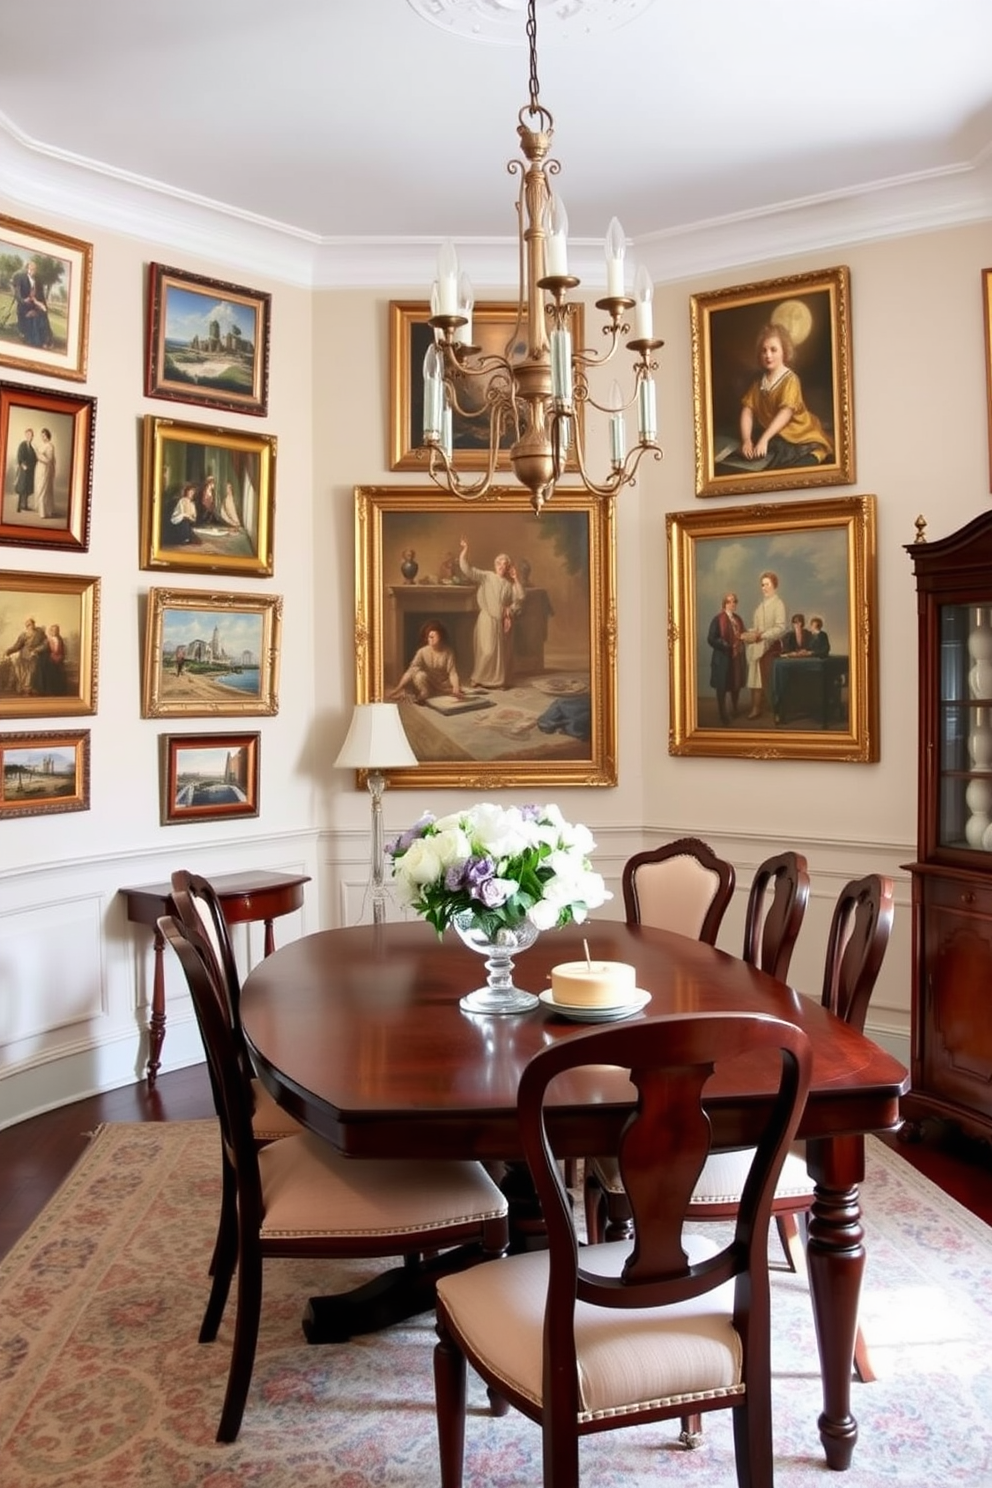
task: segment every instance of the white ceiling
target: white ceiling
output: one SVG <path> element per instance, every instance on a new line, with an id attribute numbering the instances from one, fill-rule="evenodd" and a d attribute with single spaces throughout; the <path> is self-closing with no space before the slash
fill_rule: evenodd
<path id="1" fill-rule="evenodd" d="M 529 97 L 522 0 L 475 0 L 499 12 L 503 29 L 518 11 L 520 45 L 486 45 L 426 23 L 405 0 L 180 0 L 158 8 L 138 0 L 47 0 L 32 18 L 27 41 L 0 49 L 0 185 L 34 206 L 72 210 L 75 198 L 106 203 L 105 219 L 119 226 L 146 213 L 156 236 L 192 247 L 190 226 L 207 205 L 220 205 L 228 236 L 265 235 L 268 256 L 330 253 L 373 262 L 397 248 L 431 250 L 445 236 L 477 244 L 479 258 L 514 234 L 516 181 L 505 169 L 517 152 L 516 116 Z M 731 228 L 740 242 L 750 229 L 787 245 L 798 220 L 816 221 L 817 242 L 912 228 L 915 223 L 992 215 L 992 0 L 657 0 L 619 29 L 562 40 L 556 18 L 579 0 L 541 0 L 538 24 L 540 102 L 554 114 L 558 183 L 575 241 L 600 239 L 614 213 L 645 256 L 678 264 L 685 245 Z M 471 246 L 460 254 L 471 271 Z"/>

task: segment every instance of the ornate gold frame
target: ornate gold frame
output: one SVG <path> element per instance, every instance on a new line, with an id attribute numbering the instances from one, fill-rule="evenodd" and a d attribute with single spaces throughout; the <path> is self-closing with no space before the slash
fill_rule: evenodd
<path id="1" fill-rule="evenodd" d="M 855 481 L 855 466 L 849 316 L 850 286 L 848 269 L 843 266 L 691 296 L 691 309 L 696 495 L 702 497 L 842 485 Z M 807 406 L 822 419 L 834 442 L 833 458 L 816 465 L 750 471 L 733 445 L 737 438 L 741 398 L 756 378 L 755 341 L 760 331 L 778 310 L 783 323 L 792 322 L 796 344 L 795 370 L 799 373 Z M 735 466 L 717 471 L 718 463 Z"/>
<path id="2" fill-rule="evenodd" d="M 282 596 L 150 589 L 146 620 L 142 690 L 142 717 L 217 717 L 276 714 L 282 610 Z M 255 694 L 241 693 L 238 688 L 214 681 L 212 656 L 197 657 L 193 649 L 226 618 L 227 631 L 239 624 L 227 671 L 255 670 L 243 665 L 244 650 L 258 657 L 258 686 Z M 177 670 L 176 645 L 181 642 L 188 650 L 181 669 Z M 219 637 L 222 648 L 228 650 L 223 636 Z"/>
<path id="3" fill-rule="evenodd" d="M 149 397 L 265 417 L 268 411 L 269 352 L 272 294 L 151 262 L 149 268 L 146 339 L 145 394 Z M 246 344 L 250 344 L 250 376 L 246 385 L 227 371 L 202 369 L 193 377 L 184 376 L 181 359 L 177 358 L 174 325 L 170 334 L 170 309 L 174 309 L 176 323 L 187 319 L 191 302 L 202 301 L 202 325 L 208 328 L 219 307 L 239 313 L 245 326 L 249 313 L 254 319 L 254 335 L 232 343 L 236 355 L 242 355 Z M 195 356 L 214 348 L 204 348 L 198 340 L 185 346 L 185 356 Z M 221 354 L 229 350 L 225 337 L 235 335 L 233 325 L 229 333 L 222 331 L 216 342 Z"/>
<path id="4" fill-rule="evenodd" d="M 493 488 L 486 498 L 468 507 L 437 487 L 356 487 L 356 693 L 358 703 L 383 701 L 407 664 L 402 637 L 408 618 L 438 615 L 454 624 L 474 626 L 476 584 L 452 584 L 433 570 L 447 551 L 457 556 L 461 534 L 469 539 L 469 560 L 487 568 L 501 549 L 534 559 L 533 568 L 555 588 L 540 588 L 552 606 L 558 597 L 564 624 L 568 604 L 584 616 L 586 632 L 577 649 L 588 662 L 571 670 L 535 667 L 526 686 L 546 694 L 551 707 L 557 686 L 577 699 L 588 695 L 589 740 L 546 730 L 550 717 L 540 727 L 522 715 L 519 737 L 509 737 L 499 759 L 474 756 L 464 738 L 443 741 L 440 758 L 421 752 L 436 742 L 432 710 L 401 702 L 401 714 L 421 763 L 414 769 L 384 772 L 393 787 L 488 790 L 515 787 L 615 786 L 617 779 L 617 654 L 615 508 L 613 499 L 561 487 L 538 520 L 523 489 Z M 409 582 L 399 568 L 403 551 L 411 546 L 421 557 L 417 572 Z M 512 689 L 490 693 L 494 710 L 514 708 Z M 498 712 L 488 722 L 503 728 L 507 714 Z M 575 631 L 556 639 L 576 647 Z"/>
<path id="5" fill-rule="evenodd" d="M 389 469 L 426 473 L 426 462 L 421 449 L 422 401 L 422 362 L 433 333 L 428 324 L 431 313 L 430 304 L 418 301 L 391 301 L 389 305 L 389 386 L 390 392 Z M 502 352 L 515 333 L 524 340 L 527 322 L 518 331 L 516 302 L 482 302 L 473 309 L 473 338 L 485 351 Z M 487 451 L 483 447 L 473 448 L 466 443 L 459 419 L 455 421 L 453 446 L 459 470 L 480 471 L 487 469 Z M 573 344 L 577 347 L 584 345 L 584 307 L 578 303 L 573 310 Z M 511 439 L 507 434 L 497 462 L 497 470 L 508 470 Z M 488 416 L 478 422 L 483 436 L 488 436 Z M 584 406 L 577 406 L 576 417 L 584 420 Z"/>
<path id="6" fill-rule="evenodd" d="M 143 440 L 140 561 L 141 569 L 269 577 L 273 571 L 276 436 L 188 424 L 146 415 L 143 421 Z M 193 544 L 166 545 L 163 538 L 182 485 L 191 468 L 187 448 L 203 450 L 203 462 L 212 457 L 218 503 L 225 481 L 216 474 L 220 466 L 233 476 L 236 462 L 254 459 L 256 512 L 252 530 L 242 529 L 254 553 L 224 554 L 222 549 L 228 538 L 223 523 L 215 524 L 220 536 L 201 532 Z M 165 488 L 164 473 L 170 471 L 169 486 Z"/>
<path id="7" fill-rule="evenodd" d="M 0 718 L 64 717 L 97 713 L 97 693 L 100 579 L 95 577 L 0 571 L 0 614 L 11 615 L 10 623 L 5 627 L 0 623 Z M 67 662 L 73 662 L 78 674 L 76 692 L 69 694 L 21 694 L 12 675 L 9 687 L 3 672 L 7 650 L 16 640 L 26 614 L 31 614 L 39 625 L 59 624 L 69 652 Z M 78 646 L 78 657 L 71 655 Z"/>
<path id="8" fill-rule="evenodd" d="M 879 758 L 877 681 L 875 496 L 864 495 L 781 505 L 757 505 L 719 511 L 671 513 L 666 519 L 669 557 L 669 602 L 670 754 L 752 758 L 873 762 Z M 807 616 L 822 612 L 836 668 L 828 676 L 824 667 L 808 687 L 822 686 L 822 726 L 791 726 L 783 704 L 780 723 L 772 711 L 751 722 L 744 706 L 728 726 L 719 723 L 713 693 L 705 681 L 709 674 L 708 625 L 721 608 L 724 592 L 736 592 L 744 625 L 749 625 L 762 571 L 779 573 L 788 617 L 800 606 Z M 846 716 L 836 717 L 835 701 L 843 705 L 843 678 L 846 674 Z M 812 673 L 818 668 L 800 659 L 785 663 Z M 837 690 L 829 695 L 827 685 L 832 678 Z"/>
<path id="9" fill-rule="evenodd" d="M 90 806 L 90 730 L 60 730 L 50 732 L 0 733 L 0 819 L 88 810 Z M 40 772 L 40 788 L 27 799 L 8 792 L 7 779 L 13 764 L 12 756 L 28 751 L 50 757 L 58 750 L 70 750 L 72 755 L 72 779 L 66 791 L 44 790 L 46 779 L 58 780 L 58 772 L 54 770 L 54 761 Z"/>
<path id="10" fill-rule="evenodd" d="M 65 351 L 60 351 L 57 346 L 30 348 L 25 356 L 10 351 L 11 341 L 0 336 L 0 364 L 73 381 L 84 381 L 87 372 L 88 334 L 93 256 L 92 244 L 0 214 L 0 253 L 7 255 L 8 249 L 22 256 L 22 265 L 35 256 L 56 259 L 65 265 L 66 293 L 64 304 L 52 302 L 53 315 L 59 320 L 65 319 Z M 8 323 L 7 316 L 14 309 L 12 292 L 7 303 L 0 296 L 0 331 Z"/>

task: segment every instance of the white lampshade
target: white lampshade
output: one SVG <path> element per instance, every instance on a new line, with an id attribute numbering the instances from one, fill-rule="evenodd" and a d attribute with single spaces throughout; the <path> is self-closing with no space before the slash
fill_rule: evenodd
<path id="1" fill-rule="evenodd" d="M 335 768 L 379 769 L 416 766 L 418 761 L 410 745 L 401 721 L 398 706 L 393 703 L 373 703 L 362 705 L 355 705 L 349 731 L 335 762 Z"/>

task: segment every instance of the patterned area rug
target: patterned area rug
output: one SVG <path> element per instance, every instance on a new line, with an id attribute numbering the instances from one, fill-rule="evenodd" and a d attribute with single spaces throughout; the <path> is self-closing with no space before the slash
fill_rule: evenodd
<path id="1" fill-rule="evenodd" d="M 255 1371 L 240 1439 L 229 1447 L 214 1442 L 229 1362 L 232 1307 L 215 1345 L 197 1345 L 219 1194 L 217 1136 L 212 1121 L 102 1126 L 74 1172 L 0 1268 L 0 1488 L 420 1488 L 438 1482 L 431 1362 L 434 1338 L 431 1316 L 345 1345 L 310 1347 L 299 1325 L 306 1298 L 372 1275 L 369 1264 L 269 1262 Z M 992 1232 L 873 1139 L 863 1197 L 869 1255 L 862 1319 L 879 1380 L 852 1388 L 862 1435 L 843 1488 L 992 1485 Z M 773 1282 L 776 1478 L 778 1488 L 823 1488 L 828 1475 L 816 1430 L 821 1395 L 806 1282 L 778 1268 Z M 675 1421 L 587 1437 L 580 1446 L 585 1488 L 735 1487 L 729 1411 L 706 1417 L 704 1444 L 695 1452 L 679 1448 Z M 533 1488 L 541 1482 L 540 1431 L 515 1413 L 492 1419 L 480 1383 L 470 1377 L 466 1488 Z"/>

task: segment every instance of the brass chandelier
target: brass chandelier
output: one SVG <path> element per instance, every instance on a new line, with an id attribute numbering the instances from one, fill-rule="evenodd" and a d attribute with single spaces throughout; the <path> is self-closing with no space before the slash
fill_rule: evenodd
<path id="1" fill-rule="evenodd" d="M 568 464 L 591 493 L 608 497 L 632 482 L 641 459 L 649 450 L 659 459 L 653 353 L 664 344 L 652 335 L 652 284 L 643 265 L 637 271 L 632 298 L 624 292 L 625 237 L 615 217 L 606 238 L 607 295 L 595 304 L 607 317 L 604 350 L 574 348 L 570 325 L 575 308 L 566 298 L 581 282 L 567 272 L 567 214 L 547 179 L 558 174 L 561 164 L 548 155 L 553 136 L 553 116 L 540 104 L 537 65 L 535 0 L 527 0 L 530 101 L 519 111 L 517 131 L 526 166 L 514 158 L 507 171 L 521 176 L 517 205 L 519 282 L 515 328 L 502 354 L 485 353 L 471 343 L 473 296 L 467 276 L 460 273 L 453 243 L 442 244 L 431 302 L 434 339 L 424 359 L 423 444 L 432 481 L 464 500 L 476 500 L 491 491 L 504 434 L 513 435 L 508 457 L 517 480 L 526 488 L 539 515 Z M 479 478 L 467 482 L 457 469 L 452 436 L 453 415 L 489 422 L 487 466 Z M 624 316 L 634 308 L 634 337 L 624 343 L 634 356 L 634 389 L 627 400 L 614 381 L 607 404 L 596 402 L 589 390 L 588 371 L 608 364 L 632 329 Z M 588 473 L 579 410 L 589 407 L 610 417 L 610 469 L 599 482 Z M 637 443 L 627 451 L 625 411 L 636 405 Z M 481 399 L 468 397 L 477 388 Z"/>

